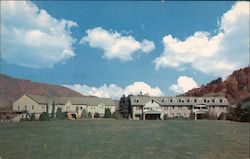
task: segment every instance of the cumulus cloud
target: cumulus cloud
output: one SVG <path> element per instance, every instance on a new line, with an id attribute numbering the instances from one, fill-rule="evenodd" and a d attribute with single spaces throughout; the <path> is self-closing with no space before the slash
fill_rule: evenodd
<path id="1" fill-rule="evenodd" d="M 68 20 L 63 19 L 59 20 L 54 18 L 50 15 L 43 9 L 39 9 L 36 5 L 29 1 L 1 1 L 1 42 L 2 46 L 1 51 L 2 59 L 10 63 L 29 67 L 38 68 L 49 68 L 54 66 L 54 64 L 62 62 L 74 56 L 75 54 L 72 46 L 75 42 L 75 39 L 71 35 L 70 28 L 78 25 L 75 22 Z"/>
<path id="2" fill-rule="evenodd" d="M 185 76 L 180 76 L 177 81 L 177 83 L 170 86 L 169 89 L 175 93 L 178 94 L 182 94 L 194 88 L 197 88 L 198 87 L 197 83 L 193 80 L 193 78 Z"/>
<path id="3" fill-rule="evenodd" d="M 107 97 L 115 99 L 121 99 L 119 98 L 123 96 L 121 95 L 127 95 L 131 94 L 136 95 L 140 93 L 141 92 L 144 94 L 148 94 L 152 96 L 160 96 L 165 94 L 157 87 L 152 87 L 146 83 L 144 82 L 134 82 L 133 84 L 129 85 L 125 88 L 123 88 L 114 84 L 106 85 L 105 83 L 103 86 L 99 87 L 93 87 L 85 85 L 78 84 L 68 85 L 64 85 L 64 86 L 74 90 L 84 95 L 90 95 L 100 97 Z"/>
<path id="4" fill-rule="evenodd" d="M 186 64 L 190 64 L 194 68 L 206 74 L 225 77 L 229 74 L 234 70 L 248 65 L 249 53 L 249 6 L 249 2 L 238 2 L 220 18 L 218 25 L 218 31 L 215 35 L 211 35 L 210 33 L 202 31 L 197 31 L 191 36 L 182 41 L 177 38 L 173 37 L 172 35 L 168 35 L 163 38 L 164 51 L 162 55 L 154 60 L 156 69 L 162 67 L 183 68 Z"/>
<path id="5" fill-rule="evenodd" d="M 86 31 L 87 35 L 81 39 L 80 44 L 83 44 L 88 43 L 90 47 L 103 49 L 104 51 L 104 57 L 108 59 L 119 59 L 122 61 L 129 61 L 133 59 L 133 54 L 140 51 L 146 53 L 148 53 L 155 49 L 155 45 L 153 41 L 150 41 L 145 39 L 141 42 L 137 41 L 133 36 L 128 36 L 122 35 L 122 34 L 115 31 L 108 31 L 100 27 L 96 27 L 98 28 L 89 29 Z"/>

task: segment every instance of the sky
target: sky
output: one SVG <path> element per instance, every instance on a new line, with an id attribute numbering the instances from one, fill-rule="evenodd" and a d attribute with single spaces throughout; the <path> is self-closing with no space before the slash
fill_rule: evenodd
<path id="1" fill-rule="evenodd" d="M 100 97 L 110 97 L 117 100 L 123 95 L 144 93 L 154 96 L 174 96 L 200 86 L 220 77 L 224 79 L 236 69 L 248 66 L 249 62 L 249 2 L 220 1 L 198 2 L 186 2 L 172 1 L 168 2 L 156 1 L 117 1 L 99 1 L 89 2 L 83 1 L 1 1 L 1 73 L 18 78 L 40 82 L 61 85 L 77 91 L 85 95 L 94 95 Z"/>

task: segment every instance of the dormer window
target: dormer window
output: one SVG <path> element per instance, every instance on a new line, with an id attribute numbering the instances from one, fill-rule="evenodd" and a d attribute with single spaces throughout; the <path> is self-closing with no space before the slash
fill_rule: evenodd
<path id="1" fill-rule="evenodd" d="M 222 99 L 220 99 L 220 103 L 222 103 Z"/>

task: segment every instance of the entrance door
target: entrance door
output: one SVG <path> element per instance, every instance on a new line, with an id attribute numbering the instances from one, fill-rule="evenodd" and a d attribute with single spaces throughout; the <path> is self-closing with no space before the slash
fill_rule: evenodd
<path id="1" fill-rule="evenodd" d="M 160 114 L 145 114 L 145 120 L 160 120 Z"/>

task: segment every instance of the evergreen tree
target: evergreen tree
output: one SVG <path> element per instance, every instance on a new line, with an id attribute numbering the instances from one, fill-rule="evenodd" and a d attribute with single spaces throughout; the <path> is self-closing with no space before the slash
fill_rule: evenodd
<path id="1" fill-rule="evenodd" d="M 61 108 L 58 108 L 56 112 L 56 119 L 63 120 L 65 119 L 64 112 L 63 114 Z"/>
<path id="2" fill-rule="evenodd" d="M 105 111 L 104 118 L 111 118 L 112 116 L 111 112 L 109 108 L 105 108 Z"/>
<path id="3" fill-rule="evenodd" d="M 51 118 L 54 118 L 55 110 L 55 102 L 53 102 L 52 105 L 52 109 Z"/>
<path id="4" fill-rule="evenodd" d="M 47 112 L 44 112 L 39 116 L 39 120 L 42 121 L 49 121 L 50 117 L 49 119 L 49 114 Z"/>
<path id="5" fill-rule="evenodd" d="M 89 117 L 88 116 L 86 109 L 83 109 L 82 113 L 81 114 L 81 119 L 85 119 Z"/>
<path id="6" fill-rule="evenodd" d="M 119 109 L 118 111 L 120 115 L 124 118 L 128 118 L 129 117 L 130 109 L 130 104 L 131 106 L 130 101 L 130 96 L 131 96 L 133 95 L 129 95 L 127 98 L 124 94 L 123 97 L 121 97 L 119 104 Z"/>

